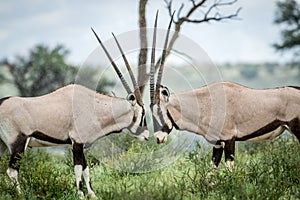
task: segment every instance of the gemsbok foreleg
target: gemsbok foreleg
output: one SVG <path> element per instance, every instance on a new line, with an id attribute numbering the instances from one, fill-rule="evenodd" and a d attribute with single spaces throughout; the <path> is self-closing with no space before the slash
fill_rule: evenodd
<path id="1" fill-rule="evenodd" d="M 73 143 L 73 153 L 74 169 L 76 181 L 76 187 L 80 196 L 83 196 L 82 185 L 82 175 L 83 175 L 86 185 L 88 192 L 88 196 L 93 198 L 96 197 L 91 187 L 90 179 L 89 168 L 86 161 L 84 154 L 83 148 L 83 144 Z"/>
<path id="2" fill-rule="evenodd" d="M 17 188 L 19 192 L 21 192 L 20 183 L 19 185 L 18 178 L 18 174 L 20 166 L 21 154 L 24 153 L 25 150 L 28 137 L 23 134 L 19 134 L 16 139 L 10 146 L 10 151 L 11 155 L 10 157 L 9 166 L 7 170 L 7 174 L 10 178 L 16 185 Z"/>
<path id="3" fill-rule="evenodd" d="M 213 148 L 213 152 L 211 164 L 214 170 L 215 169 L 218 167 L 218 166 L 221 160 L 224 148 L 223 149 L 223 145 L 221 141 L 217 141 Z"/>
<path id="4" fill-rule="evenodd" d="M 235 138 L 233 138 L 230 140 L 225 141 L 224 152 L 225 150 L 225 161 L 226 167 L 230 170 L 228 171 L 233 171 L 234 167 L 234 160 L 235 144 Z"/>

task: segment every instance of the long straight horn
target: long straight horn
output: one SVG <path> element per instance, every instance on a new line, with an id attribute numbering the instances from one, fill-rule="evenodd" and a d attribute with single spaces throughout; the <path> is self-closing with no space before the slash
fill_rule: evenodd
<path id="1" fill-rule="evenodd" d="M 154 27 L 153 38 L 152 48 L 151 57 L 150 75 L 150 100 L 152 106 L 154 103 L 154 80 L 155 62 L 155 57 L 156 41 L 157 25 L 158 15 L 158 11 L 157 9 L 156 15 Z"/>
<path id="2" fill-rule="evenodd" d="M 96 37 L 101 46 L 109 60 L 110 60 L 111 64 L 116 72 L 122 83 L 128 94 L 132 93 L 132 92 L 128 84 L 123 76 L 121 72 L 118 68 L 117 66 L 110 55 L 100 39 L 96 33 L 93 29 L 92 27 L 91 29 Z"/>
<path id="3" fill-rule="evenodd" d="M 175 12 L 175 10 L 173 13 L 170 21 L 169 24 L 165 41 L 164 46 L 164 48 L 162 54 L 161 61 L 158 74 L 157 77 L 156 87 L 155 96 L 155 101 L 158 102 L 159 102 L 160 96 L 159 91 L 161 84 L 162 76 L 164 68 L 164 66 L 167 50 L 168 44 L 168 40 L 171 26 Z"/>
<path id="4" fill-rule="evenodd" d="M 130 66 L 126 57 L 115 35 L 112 33 L 113 36 L 115 40 L 120 52 L 121 52 L 122 56 L 123 59 L 132 81 L 134 87 L 134 91 L 138 102 L 140 105 L 143 105 L 142 97 L 139 87 L 132 71 L 131 66 Z"/>

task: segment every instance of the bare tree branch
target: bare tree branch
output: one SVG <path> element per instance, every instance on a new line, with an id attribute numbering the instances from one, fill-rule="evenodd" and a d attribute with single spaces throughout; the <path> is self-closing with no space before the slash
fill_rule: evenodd
<path id="1" fill-rule="evenodd" d="M 238 0 L 227 1 L 219 0 L 216 1 L 208 7 L 206 11 L 200 10 L 200 6 L 202 8 L 206 7 L 203 5 L 209 0 L 203 0 L 196 3 L 195 0 L 190 0 L 192 7 L 187 11 L 186 15 L 181 15 L 182 9 L 183 11 L 184 4 L 181 4 L 181 5 L 177 13 L 177 20 L 174 22 L 177 24 L 182 24 L 185 22 L 196 23 L 200 23 L 212 21 L 218 21 L 226 19 L 236 18 L 238 15 L 241 9 L 241 7 L 238 8 L 234 14 L 224 15 L 218 12 L 213 13 L 212 14 L 213 10 L 218 10 L 219 7 L 226 6 L 230 6 L 236 3 Z M 190 19 L 191 15 L 197 10 L 197 11 L 202 11 L 203 15 L 200 19 Z M 168 10 L 170 17 L 173 9 L 172 4 L 173 0 L 165 0 L 166 6 Z"/>
<path id="2" fill-rule="evenodd" d="M 237 19 L 238 15 L 242 8 L 240 7 L 232 14 L 222 14 L 219 10 L 220 7 L 230 6 L 236 3 L 239 0 L 198 0 L 190 0 L 185 5 L 183 2 L 177 10 L 177 19 L 173 19 L 173 23 L 175 24 L 174 31 L 169 43 L 166 53 L 166 58 L 170 53 L 170 51 L 173 47 L 175 42 L 179 36 L 180 31 L 184 23 L 193 23 L 197 24 L 204 23 L 212 21 L 219 21 L 229 19 Z M 142 94 L 143 94 L 145 83 L 149 80 L 149 75 L 146 71 L 147 53 L 147 49 L 142 47 L 147 47 L 147 42 L 146 33 L 141 30 L 140 35 L 141 44 L 141 48 L 139 58 L 139 68 L 138 81 Z M 140 0 L 139 11 L 139 16 L 140 28 L 146 27 L 145 8 L 147 0 Z M 173 0 L 164 0 L 168 13 L 171 18 L 173 11 Z M 159 58 L 155 65 L 155 71 L 157 71 L 161 58 Z M 195 11 L 199 11 L 196 13 L 198 14 L 196 18 L 191 17 L 195 15 Z M 186 14 L 181 14 L 186 11 Z"/>
<path id="3" fill-rule="evenodd" d="M 170 41 L 167 52 L 167 56 L 169 55 L 170 51 L 173 47 L 173 46 L 179 35 L 182 26 L 184 22 L 191 23 L 196 23 L 198 24 L 213 21 L 219 21 L 227 19 L 236 19 L 238 16 L 242 8 L 240 7 L 238 8 L 234 14 L 223 15 L 218 12 L 212 13 L 214 9 L 215 10 L 222 6 L 229 6 L 234 4 L 239 0 L 225 1 L 221 0 L 217 0 L 212 4 L 205 10 L 199 8 L 205 8 L 205 3 L 210 1 L 206 0 L 201 0 L 197 4 L 195 0 L 190 0 L 192 6 L 187 12 L 187 14 L 182 16 L 181 14 L 183 10 L 184 6 L 184 4 L 182 3 L 177 13 L 177 20 L 174 20 L 175 26 L 174 31 L 175 29 L 175 31 Z M 168 12 L 171 18 L 173 9 L 172 6 L 173 0 L 165 0 L 166 5 Z M 190 19 L 191 16 L 196 10 L 201 12 L 198 13 L 202 13 L 202 18 L 198 19 Z M 156 64 L 156 70 L 158 69 L 159 63 L 161 59 L 159 58 Z"/>

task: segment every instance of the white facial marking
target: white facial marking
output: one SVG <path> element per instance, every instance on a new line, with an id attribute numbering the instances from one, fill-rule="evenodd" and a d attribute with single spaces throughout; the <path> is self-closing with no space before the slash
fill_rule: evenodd
<path id="1" fill-rule="evenodd" d="M 168 133 L 160 131 L 158 131 L 154 133 L 154 137 L 158 140 L 159 143 L 163 143 L 167 141 Z"/>
<path id="2" fill-rule="evenodd" d="M 138 137 L 138 138 L 140 141 L 144 141 L 148 140 L 150 134 L 148 130 L 144 130 Z"/>
<path id="3" fill-rule="evenodd" d="M 134 116 L 136 116 L 136 120 L 133 125 L 130 129 L 131 132 L 135 133 L 140 125 L 141 120 L 143 116 L 142 111 L 142 107 L 141 109 L 139 105 L 136 105 L 138 106 L 134 108 Z"/>

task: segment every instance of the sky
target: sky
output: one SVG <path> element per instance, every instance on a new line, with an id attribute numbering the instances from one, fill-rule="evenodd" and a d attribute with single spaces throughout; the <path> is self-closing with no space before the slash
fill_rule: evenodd
<path id="1" fill-rule="evenodd" d="M 62 44 L 71 51 L 67 59 L 70 63 L 78 65 L 82 64 L 88 56 L 98 45 L 90 29 L 91 26 L 99 33 L 104 41 L 112 38 L 111 31 L 118 35 L 138 28 L 138 0 L 90 0 L 86 1 L 80 0 L 16 0 L 12 1 L 0 0 L 0 59 L 7 58 L 12 59 L 17 55 L 26 56 L 29 50 L 36 44 L 43 44 L 53 47 L 58 44 Z M 219 63 L 232 62 L 230 63 L 249 62 L 255 63 L 264 62 L 283 62 L 287 60 L 289 56 L 285 56 L 275 51 L 272 45 L 280 40 L 280 27 L 273 23 L 276 9 L 275 0 L 239 0 L 236 4 L 218 10 L 224 14 L 229 14 L 233 13 L 240 7 L 242 7 L 238 20 L 225 20 L 221 22 L 212 22 L 204 24 L 184 24 L 181 33 L 185 36 L 191 39 L 201 46 L 208 55 L 214 62 Z M 156 10 L 160 9 L 159 22 L 159 27 L 166 27 L 169 19 L 168 13 L 163 0 L 148 0 L 146 13 L 148 26 L 152 27 Z M 174 9 L 179 9 L 178 1 L 174 0 Z"/>

